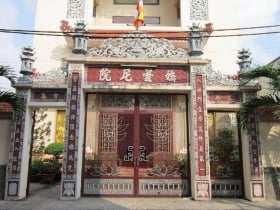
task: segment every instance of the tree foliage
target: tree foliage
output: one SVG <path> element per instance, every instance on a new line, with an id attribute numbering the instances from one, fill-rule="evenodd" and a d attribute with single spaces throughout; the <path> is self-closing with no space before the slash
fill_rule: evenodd
<path id="1" fill-rule="evenodd" d="M 15 112 L 16 113 L 20 113 L 22 110 L 24 104 L 22 98 L 15 93 L 4 90 L 0 90 L 0 102 L 2 102 L 9 103 L 13 108 Z M 7 66 L 0 65 L 0 77 L 4 77 L 8 79 L 11 83 L 11 84 L 15 84 L 18 78 L 15 72 L 11 67 Z"/>
<path id="2" fill-rule="evenodd" d="M 1 91 L 0 89 L 0 102 L 2 102 L 9 103 L 13 108 L 16 113 L 20 113 L 22 110 L 24 103 L 23 104 L 23 99 L 15 93 L 6 91 Z"/>
<path id="3" fill-rule="evenodd" d="M 280 68 L 275 68 L 271 66 L 261 66 L 263 67 L 258 67 L 252 70 L 240 74 L 240 78 L 243 80 L 244 84 L 245 84 L 254 79 L 262 77 L 268 78 L 271 92 L 266 95 L 259 95 L 261 96 L 256 95 L 256 96 L 251 98 L 242 104 L 240 109 L 239 110 L 238 114 L 242 127 L 246 129 L 247 128 L 249 127 L 248 116 L 256 109 L 263 106 L 276 106 L 277 108 L 277 112 L 276 110 L 275 115 L 279 120 L 280 118 Z"/>
<path id="4" fill-rule="evenodd" d="M 62 153 L 63 153 L 63 149 L 64 143 L 62 142 L 55 142 L 50 144 L 45 148 L 44 152 L 47 154 L 50 154 L 55 156 L 57 160 Z"/>
<path id="5" fill-rule="evenodd" d="M 234 148 L 234 132 L 232 129 L 226 128 L 220 128 L 214 141 L 214 145 L 215 150 L 217 153 L 217 155 L 225 161 L 229 162 L 228 158 L 229 160 L 230 155 Z"/>
<path id="6" fill-rule="evenodd" d="M 15 84 L 15 81 L 16 83 L 18 77 L 17 76 L 15 72 L 11 67 L 7 66 L 0 65 L 0 76 L 2 76 L 6 78 L 13 84 Z"/>
<path id="7" fill-rule="evenodd" d="M 50 121 L 46 121 L 47 115 L 46 110 L 44 109 L 37 109 L 35 113 L 35 118 L 33 136 L 33 153 L 39 153 L 43 152 L 45 147 L 45 143 L 50 141 L 51 127 L 52 122 Z"/>

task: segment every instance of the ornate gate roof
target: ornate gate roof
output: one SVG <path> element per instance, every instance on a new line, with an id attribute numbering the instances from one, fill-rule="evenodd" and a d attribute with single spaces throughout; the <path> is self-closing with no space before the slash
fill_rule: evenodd
<path id="1" fill-rule="evenodd" d="M 88 56 L 90 57 L 109 58 L 107 57 L 122 58 L 158 58 L 181 59 L 188 59 L 189 57 L 186 49 L 180 48 L 175 48 L 171 41 L 165 38 L 155 38 L 150 36 L 146 34 L 133 33 L 133 34 L 124 35 L 123 37 L 119 38 L 111 38 L 107 39 L 101 44 L 97 47 L 92 48 L 88 50 Z"/>

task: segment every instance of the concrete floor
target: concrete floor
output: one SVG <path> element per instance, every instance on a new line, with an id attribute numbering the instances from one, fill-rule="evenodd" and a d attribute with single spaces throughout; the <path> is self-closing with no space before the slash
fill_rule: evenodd
<path id="1" fill-rule="evenodd" d="M 190 210 L 200 209 L 207 210 L 215 210 L 222 209 L 226 210 L 241 209 L 267 209 L 271 210 L 276 209 L 280 209 L 280 201 L 273 200 L 269 200 L 262 202 L 252 202 L 242 199 L 213 199 L 210 201 L 194 201 L 189 198 L 128 198 L 124 197 L 120 198 L 104 197 L 100 198 L 96 197 L 83 197 L 76 201 L 60 201 L 59 198 L 60 184 L 49 185 L 35 184 L 31 184 L 30 191 L 30 195 L 26 199 L 19 201 L 0 201 L 0 210 L 31 210 L 35 209 L 42 210 L 90 210 L 88 209 L 97 210 L 140 210 L 144 209 L 159 210 L 185 210 L 183 209 Z"/>

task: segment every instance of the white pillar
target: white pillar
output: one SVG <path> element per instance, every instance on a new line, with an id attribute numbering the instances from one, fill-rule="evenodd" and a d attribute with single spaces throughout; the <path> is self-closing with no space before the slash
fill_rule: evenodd
<path id="1" fill-rule="evenodd" d="M 190 124 L 192 132 L 190 138 L 190 148 L 191 174 L 191 180 L 192 198 L 195 200 L 210 200 L 212 195 L 211 194 L 210 168 L 209 151 L 209 143 L 207 123 L 208 122 L 207 109 L 207 101 L 206 82 L 205 67 L 201 65 L 191 66 L 191 72 L 190 77 L 192 88 L 189 101 L 190 101 Z"/>
<path id="2" fill-rule="evenodd" d="M 261 201 L 265 200 L 264 177 L 264 173 L 262 163 L 261 150 L 259 130 L 259 124 L 258 115 L 256 110 L 252 110 L 252 112 L 249 116 L 249 126 L 250 124 L 249 130 L 242 130 L 242 152 L 243 162 L 244 180 L 244 184 L 245 196 L 248 200 L 255 201 Z"/>
<path id="3" fill-rule="evenodd" d="M 92 25 L 94 5 L 95 5 L 95 0 L 85 0 L 85 4 L 84 11 L 85 9 L 84 13 L 84 17 L 85 23 L 89 25 L 90 26 Z"/>
<path id="4" fill-rule="evenodd" d="M 26 197 L 27 181 L 28 177 L 29 163 L 30 150 L 31 138 L 31 125 L 32 127 L 31 114 L 28 105 L 30 98 L 31 90 L 24 88 L 16 91 L 24 100 L 24 107 L 22 113 L 14 122 L 12 127 L 10 143 L 9 152 L 9 161 L 7 167 L 6 187 L 5 192 L 5 200 L 20 200 Z"/>
<path id="5" fill-rule="evenodd" d="M 60 200 L 76 200 L 80 198 L 81 194 L 81 182 L 83 150 L 84 132 L 84 94 L 82 90 L 82 83 L 84 76 L 84 64 L 69 64 L 68 75 L 67 101 L 66 112 L 66 120 L 65 139 L 64 144 L 63 163 L 63 167 L 61 185 L 61 189 Z"/>
<path id="6" fill-rule="evenodd" d="M 180 3 L 180 13 L 181 25 L 181 29 L 183 30 L 187 30 L 190 25 L 191 27 L 190 18 L 190 5 L 189 0 L 181 0 Z"/>

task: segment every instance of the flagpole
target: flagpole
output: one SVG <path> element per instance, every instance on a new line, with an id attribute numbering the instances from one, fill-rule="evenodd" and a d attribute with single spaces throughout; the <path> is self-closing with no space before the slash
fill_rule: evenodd
<path id="1" fill-rule="evenodd" d="M 144 20 L 143 7 L 143 0 L 138 0 L 136 7 L 136 13 L 134 21 L 134 25 L 137 32 L 139 32 L 139 28 L 144 24 Z"/>

